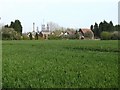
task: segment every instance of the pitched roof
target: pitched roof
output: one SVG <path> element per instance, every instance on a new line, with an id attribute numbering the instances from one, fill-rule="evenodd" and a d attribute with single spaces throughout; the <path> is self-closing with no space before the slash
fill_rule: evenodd
<path id="1" fill-rule="evenodd" d="M 84 28 L 79 30 L 83 32 L 81 33 L 85 33 L 89 32 L 93 33 L 91 29 Z"/>
<path id="2" fill-rule="evenodd" d="M 68 34 L 71 35 L 76 33 L 76 31 L 67 31 Z"/>

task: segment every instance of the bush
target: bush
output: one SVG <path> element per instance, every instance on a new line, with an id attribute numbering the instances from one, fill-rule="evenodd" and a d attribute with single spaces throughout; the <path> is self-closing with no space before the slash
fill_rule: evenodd
<path id="1" fill-rule="evenodd" d="M 120 32 L 116 31 L 112 32 L 107 32 L 103 31 L 101 34 L 101 40 L 120 40 Z"/>
<path id="2" fill-rule="evenodd" d="M 38 40 L 38 33 L 36 33 L 35 36 L 35 40 Z"/>
<path id="3" fill-rule="evenodd" d="M 29 40 L 29 37 L 26 35 L 22 35 L 22 39 L 25 40 Z"/>
<path id="4" fill-rule="evenodd" d="M 79 39 L 79 34 L 73 34 L 69 35 L 63 35 L 62 38 L 65 39 Z"/>
<path id="5" fill-rule="evenodd" d="M 116 31 L 112 33 L 111 38 L 113 40 L 120 40 L 120 32 Z"/>
<path id="6" fill-rule="evenodd" d="M 79 36 L 75 34 L 73 35 L 68 35 L 68 39 L 79 39 Z"/>
<path id="7" fill-rule="evenodd" d="M 14 40 L 21 40 L 21 36 L 20 33 L 18 33 L 14 36 Z"/>
<path id="8" fill-rule="evenodd" d="M 32 34 L 31 32 L 29 36 L 30 40 L 32 40 L 33 39 Z"/>
<path id="9" fill-rule="evenodd" d="M 2 36 L 2 40 L 20 40 L 21 39 L 21 35 L 18 33 L 12 28 L 4 28 L 1 30 Z"/>
<path id="10" fill-rule="evenodd" d="M 89 39 L 92 39 L 94 35 L 93 33 L 88 31 L 88 32 L 85 33 L 84 36 L 85 37 Z"/>
<path id="11" fill-rule="evenodd" d="M 59 40 L 63 38 L 60 36 L 53 35 L 49 35 L 48 38 L 50 40 Z"/>
<path id="12" fill-rule="evenodd" d="M 44 40 L 44 38 L 40 36 L 38 36 L 38 40 Z"/>
<path id="13" fill-rule="evenodd" d="M 111 35 L 113 35 L 109 32 L 103 31 L 101 34 L 101 40 L 110 40 L 111 39 Z"/>

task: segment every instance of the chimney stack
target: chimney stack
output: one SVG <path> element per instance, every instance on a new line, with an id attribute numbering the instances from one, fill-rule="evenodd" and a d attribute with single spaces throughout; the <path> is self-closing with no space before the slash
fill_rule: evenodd
<path id="1" fill-rule="evenodd" d="M 35 23 L 33 21 L 33 32 L 35 32 Z"/>

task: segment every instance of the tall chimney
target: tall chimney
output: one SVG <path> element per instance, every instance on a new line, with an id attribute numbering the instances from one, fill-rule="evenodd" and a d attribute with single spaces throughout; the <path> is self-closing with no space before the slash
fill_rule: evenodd
<path id="1" fill-rule="evenodd" d="M 33 21 L 33 32 L 35 32 L 35 23 Z"/>

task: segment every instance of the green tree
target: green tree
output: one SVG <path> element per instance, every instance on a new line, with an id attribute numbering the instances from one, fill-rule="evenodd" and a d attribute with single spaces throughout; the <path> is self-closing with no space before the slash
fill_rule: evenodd
<path id="1" fill-rule="evenodd" d="M 111 20 L 109 23 L 104 20 L 103 22 L 100 22 L 99 27 L 100 34 L 102 31 L 112 32 L 115 31 L 114 26 Z"/>
<path id="2" fill-rule="evenodd" d="M 11 23 L 9 27 L 10 28 L 12 28 L 19 33 L 20 33 L 21 36 L 22 34 L 22 26 L 20 21 L 19 20 L 15 20 L 15 22 L 11 21 Z"/>
<path id="3" fill-rule="evenodd" d="M 97 23 L 95 23 L 94 28 L 93 32 L 94 30 L 94 34 L 95 38 L 99 38 L 100 36 L 99 28 Z"/>
<path id="4" fill-rule="evenodd" d="M 109 28 L 107 27 L 109 27 L 107 22 L 104 20 L 103 23 L 103 31 L 109 31 Z"/>
<path id="5" fill-rule="evenodd" d="M 32 39 L 32 33 L 28 33 L 30 34 L 29 37 L 31 41 Z"/>
<path id="6" fill-rule="evenodd" d="M 21 34 L 19 35 L 22 35 L 22 26 L 20 21 L 19 20 L 15 20 L 14 27 L 15 31 L 16 31 Z"/>
<path id="7" fill-rule="evenodd" d="M 114 31 L 120 31 L 120 25 L 115 25 L 114 27 Z"/>
<path id="8" fill-rule="evenodd" d="M 15 22 L 11 21 L 9 28 L 14 28 L 14 23 Z"/>
<path id="9" fill-rule="evenodd" d="M 8 24 L 3 27 L 7 28 L 10 27 L 8 25 Z"/>
<path id="10" fill-rule="evenodd" d="M 99 29 L 100 35 L 103 30 L 103 22 L 100 22 L 99 27 Z"/>
<path id="11" fill-rule="evenodd" d="M 90 28 L 93 32 L 93 27 L 95 26 L 91 25 Z"/>
<path id="12" fill-rule="evenodd" d="M 94 32 L 94 34 L 95 38 L 99 37 L 102 38 L 101 35 L 102 35 L 104 35 L 102 36 L 107 35 L 110 36 L 110 33 L 112 33 L 116 31 L 120 31 L 120 25 L 116 25 L 114 26 L 112 21 L 111 20 L 108 24 L 108 22 L 104 20 L 104 21 L 99 23 L 99 28 L 97 23 L 96 22 L 94 26 L 91 25 L 90 27 L 93 32 Z M 117 37 L 117 33 L 113 34 L 111 35 L 113 35 L 112 38 L 115 39 L 114 37 Z M 93 29 L 94 30 L 92 30 L 92 29 Z M 104 32 L 105 33 L 103 33 L 103 32 Z M 106 33 L 107 32 L 109 33 Z M 102 34 L 101 34 L 101 33 L 102 33 Z M 109 34 L 109 35 L 108 35 L 108 34 Z"/>
<path id="13" fill-rule="evenodd" d="M 94 35 L 94 26 L 92 24 L 90 27 L 90 28 L 92 31 Z"/>
<path id="14" fill-rule="evenodd" d="M 112 22 L 111 20 L 108 24 L 108 31 L 110 32 L 114 31 L 114 27 Z"/>
<path id="15" fill-rule="evenodd" d="M 35 40 L 38 40 L 38 33 L 36 33 L 35 36 Z"/>

